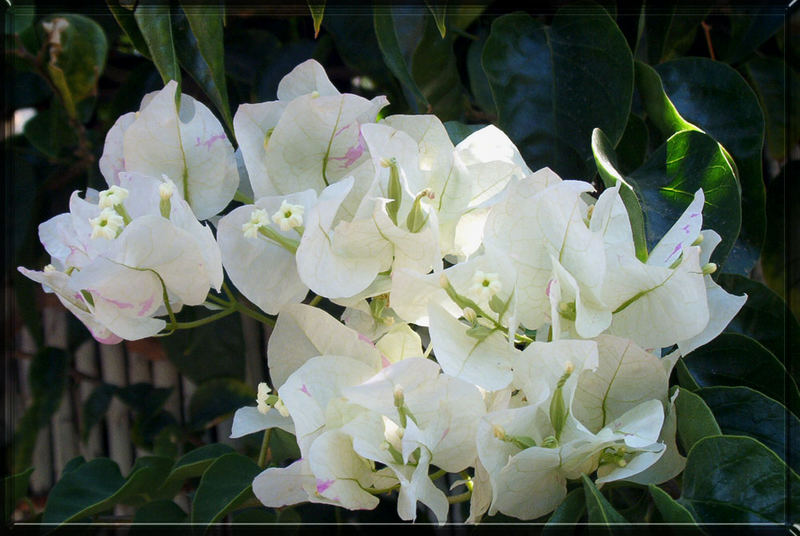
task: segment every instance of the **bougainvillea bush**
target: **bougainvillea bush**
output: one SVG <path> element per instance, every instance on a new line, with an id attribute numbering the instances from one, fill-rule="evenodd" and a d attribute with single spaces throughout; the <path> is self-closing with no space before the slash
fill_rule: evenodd
<path id="1" fill-rule="evenodd" d="M 105 28 L 86 14 L 14 14 L 8 36 L 20 70 L 45 82 L 51 100 L 25 126 L 23 138 L 54 161 L 75 159 L 69 200 L 34 225 L 44 251 L 21 260 L 18 272 L 53 296 L 80 322 L 79 331 L 108 346 L 155 338 L 188 369 L 210 368 L 191 402 L 211 422 L 228 422 L 240 449 L 213 440 L 201 422 L 186 430 L 159 407 L 135 424 L 140 456 L 126 477 L 110 458 L 76 459 L 62 471 L 36 521 L 54 524 L 97 519 L 120 503 L 134 507 L 133 522 L 373 522 L 582 524 L 587 523 L 771 524 L 779 528 L 800 519 L 796 448 L 798 393 L 791 366 L 796 322 L 772 287 L 785 294 L 781 243 L 793 225 L 783 217 L 783 175 L 799 138 L 782 91 L 797 80 L 786 12 L 767 8 L 750 14 L 568 3 L 544 13 L 507 12 L 499 6 L 426 5 L 411 9 L 310 4 L 310 15 L 109 2 L 118 53 L 136 67 L 104 103 L 102 74 L 110 48 Z M 234 319 L 246 317 L 268 328 L 261 377 L 247 385 L 225 366 L 241 359 Z M 27 457 L 18 451 L 7 485 L 25 495 Z M 197 346 L 214 338 L 220 346 L 211 354 Z M 98 414 L 98 395 L 86 410 Z"/>

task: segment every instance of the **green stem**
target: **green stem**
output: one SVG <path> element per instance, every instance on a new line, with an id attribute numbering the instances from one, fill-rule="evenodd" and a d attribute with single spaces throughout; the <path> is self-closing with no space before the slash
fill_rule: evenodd
<path id="1" fill-rule="evenodd" d="M 452 496 L 448 496 L 448 503 L 453 504 L 460 503 L 468 501 L 471 497 L 473 491 L 468 491 L 461 494 Z"/>
<path id="2" fill-rule="evenodd" d="M 265 430 L 262 442 L 261 448 L 258 459 L 258 463 L 259 467 L 264 468 L 266 467 L 267 456 L 268 452 L 268 447 L 270 439 L 271 433 L 271 428 Z"/>
<path id="3" fill-rule="evenodd" d="M 235 296 L 229 287 L 226 282 L 223 281 L 222 286 L 222 288 L 227 297 L 230 302 L 235 302 L 236 300 Z"/>
<path id="4" fill-rule="evenodd" d="M 248 316 L 256 320 L 273 327 L 275 326 L 275 320 L 253 310 L 247 307 L 243 304 L 239 302 L 235 302 L 233 305 L 234 309 L 235 310 Z"/>
<path id="5" fill-rule="evenodd" d="M 230 309 L 227 309 L 195 321 L 185 322 L 176 322 L 166 325 L 167 329 L 189 329 L 202 326 L 210 323 L 236 312 L 235 307 Z"/>
<path id="6" fill-rule="evenodd" d="M 214 304 L 222 306 L 226 308 L 232 306 L 231 302 L 223 300 L 222 298 L 209 294 L 206 299 L 209 301 L 213 302 Z"/>
<path id="7" fill-rule="evenodd" d="M 316 295 L 309 303 L 310 306 L 315 306 L 321 301 L 322 297 L 318 295 Z"/>
<path id="8" fill-rule="evenodd" d="M 441 469 L 429 475 L 429 479 L 430 478 L 432 482 L 440 478 L 446 474 L 448 473 L 445 470 Z"/>

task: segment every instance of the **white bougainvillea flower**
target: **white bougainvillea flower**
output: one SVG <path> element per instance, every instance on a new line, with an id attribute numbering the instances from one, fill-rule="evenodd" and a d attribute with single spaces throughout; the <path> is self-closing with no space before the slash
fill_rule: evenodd
<path id="1" fill-rule="evenodd" d="M 380 353 L 372 342 L 359 333 L 347 327 L 324 311 L 317 308 L 301 304 L 290 304 L 282 309 L 268 343 L 267 351 L 270 376 L 275 386 L 279 389 L 290 375 L 302 366 L 305 362 L 314 357 L 327 354 L 345 356 L 360 361 L 376 372 L 383 366 Z"/>
<path id="2" fill-rule="evenodd" d="M 224 266 L 234 285 L 251 301 L 268 314 L 276 314 L 285 305 L 302 301 L 309 289 L 301 280 L 298 274 L 294 251 L 301 238 L 297 225 L 289 225 L 290 220 L 295 222 L 316 203 L 316 194 L 312 189 L 302 192 L 285 196 L 265 197 L 260 199 L 253 205 L 244 205 L 233 210 L 219 221 L 217 236 Z M 281 215 L 276 224 L 274 215 Z"/>
<path id="3" fill-rule="evenodd" d="M 57 293 L 62 302 L 84 322 L 98 340 L 109 343 L 143 338 L 155 334 L 166 326 L 166 321 L 153 317 L 167 314 L 166 294 L 171 310 L 176 311 L 183 305 L 197 305 L 203 302 L 211 286 L 219 290 L 223 275 L 218 249 L 210 229 L 197 221 L 188 205 L 177 195 L 171 196 L 164 205 L 159 186 L 165 181 L 124 171 L 118 175 L 119 184 L 115 190 L 87 195 L 89 199 L 112 205 L 102 208 L 73 194 L 70 213 L 61 215 L 42 224 L 40 231 L 41 238 L 52 259 L 53 269 L 44 274 L 20 268 L 23 273 Z M 94 231 L 98 228 L 116 228 L 108 236 Z M 102 214 L 112 212 L 114 216 L 106 216 L 104 226 Z"/>
<path id="4" fill-rule="evenodd" d="M 423 357 L 422 345 L 420 336 L 408 324 L 402 323 L 392 325 L 388 332 L 383 335 L 376 341 L 375 346 L 380 352 L 383 365 L 387 366 L 392 363 L 396 363 L 404 359 L 412 357 Z"/>
<path id="5" fill-rule="evenodd" d="M 162 90 L 145 96 L 139 112 L 123 115 L 109 131 L 99 165 L 108 185 L 118 184 L 120 171 L 137 172 L 155 177 L 165 174 L 174 181 L 181 196 L 188 202 L 198 219 L 208 219 L 221 211 L 232 199 L 237 188 L 239 179 L 233 148 L 218 120 L 205 105 L 185 94 L 180 94 L 180 110 L 175 103 L 177 83 L 171 80 Z"/>
<path id="6" fill-rule="evenodd" d="M 236 438 L 272 428 L 280 428 L 292 434 L 295 433 L 294 424 L 287 412 L 282 405 L 282 401 L 274 395 L 271 400 L 269 394 L 271 390 L 264 382 L 258 384 L 257 407 L 247 406 L 238 409 L 234 414 L 230 438 Z"/>
<path id="7" fill-rule="evenodd" d="M 296 254 L 297 268 L 301 280 L 316 294 L 332 299 L 351 297 L 366 289 L 375 279 L 380 272 L 389 268 L 392 261 L 392 245 L 382 236 L 371 217 L 358 217 L 350 221 L 337 219 L 337 213 L 353 187 L 353 178 L 347 178 L 325 188 L 320 195 L 318 202 L 307 214 L 305 230 Z"/>

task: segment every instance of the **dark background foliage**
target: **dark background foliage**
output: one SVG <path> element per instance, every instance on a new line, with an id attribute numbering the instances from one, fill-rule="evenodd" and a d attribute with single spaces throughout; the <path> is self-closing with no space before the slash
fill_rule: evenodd
<path id="1" fill-rule="evenodd" d="M 553 2 L 526 10 L 514 2 L 357 4 L 334 2 L 273 5 L 112 0 L 78 7 L 13 2 L 4 12 L 5 237 L 6 331 L 11 342 L 24 328 L 34 341 L 31 352 L 7 347 L 6 372 L 17 375 L 16 360 L 28 360 L 27 400 L 6 426 L 6 518 L 60 522 L 107 514 L 117 504 L 134 505 L 136 521 L 253 522 L 395 520 L 392 503 L 359 515 L 310 504 L 278 512 L 258 507 L 249 489 L 260 440 L 240 442 L 235 449 L 218 443 L 214 426 L 254 398 L 253 383 L 266 375 L 263 344 L 255 343 L 255 371 L 247 369 L 246 327 L 239 316 L 125 350 L 168 359 L 196 388 L 179 416 L 163 407 L 174 388 L 82 377 L 75 369 L 75 352 L 90 336 L 80 323 L 70 317 L 63 349 L 49 346 L 41 312 L 48 300 L 39 287 L 16 272 L 16 266 L 40 268 L 49 261 L 37 238 L 37 224 L 65 211 L 72 191 L 106 187 L 97 165 L 106 133 L 120 115 L 138 109 L 143 96 L 178 78 L 183 91 L 209 105 L 232 136 L 231 118 L 239 104 L 275 100 L 278 81 L 302 60 L 317 59 L 339 91 L 390 98 L 386 113 L 435 113 L 446 125 L 454 143 L 481 126 L 494 122 L 512 138 L 533 170 L 548 165 L 565 178 L 590 180 L 601 190 L 609 177 L 624 176 L 638 194 L 630 199 L 643 211 L 638 245 L 651 247 L 701 185 L 707 193 L 706 222 L 724 237 L 714 259 L 720 266 L 716 279 L 728 292 L 749 294 L 748 303 L 721 337 L 686 357 L 672 381 L 682 387 L 678 408 L 680 445 L 690 459 L 684 476 L 661 487 L 596 489 L 591 482 L 576 483 L 552 521 L 784 522 L 787 489 L 797 504 L 797 476 L 784 466 L 797 467 L 797 368 L 790 362 L 800 346 L 795 315 L 799 312 L 797 256 L 798 200 L 791 173 L 800 155 L 798 15 L 778 4 L 613 2 Z M 32 449 L 58 408 L 63 394 L 83 383 L 92 387 L 76 409 L 83 441 L 117 399 L 127 406 L 132 423 L 131 440 L 142 454 L 124 477 L 112 459 L 74 460 L 63 468 L 46 504 L 28 499 Z M 298 455 L 290 435 L 273 436 L 271 463 L 279 464 Z M 71 23 L 58 45 L 48 41 L 47 25 L 58 15 Z M 189 513 L 171 500 L 181 492 L 191 497 Z"/>

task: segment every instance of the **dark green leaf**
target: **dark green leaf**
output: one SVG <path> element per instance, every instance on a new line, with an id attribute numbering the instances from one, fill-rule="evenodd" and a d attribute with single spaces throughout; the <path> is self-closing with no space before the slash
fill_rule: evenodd
<path id="1" fill-rule="evenodd" d="M 110 384 L 100 383 L 92 392 L 83 405 L 81 437 L 85 443 L 93 427 L 101 421 L 107 411 L 117 387 Z"/>
<path id="2" fill-rule="evenodd" d="M 731 253 L 731 258 L 723 268 L 725 272 L 747 274 L 751 270 L 759 255 L 765 231 L 765 195 L 761 164 L 764 126 L 764 118 L 756 95 L 739 73 L 727 65 L 704 58 L 683 58 L 658 65 L 656 69 L 662 80 L 665 92 L 682 117 L 701 128 L 725 147 L 735 161 L 741 190 L 742 205 L 748 208 L 747 217 L 743 219 L 741 234 Z"/>
<path id="3" fill-rule="evenodd" d="M 209 378 L 231 377 L 244 379 L 244 345 L 241 324 L 241 318 L 237 315 L 232 315 L 216 321 L 212 324 L 189 330 L 182 330 L 161 339 L 169 359 L 181 373 L 194 382 L 199 383 Z M 194 308 L 178 315 L 180 321 L 196 320 L 208 314 L 204 311 L 198 311 Z"/>
<path id="4" fill-rule="evenodd" d="M 800 76 L 782 60 L 774 58 L 767 58 L 757 57 L 743 65 L 743 70 L 751 81 L 760 101 L 765 115 L 766 131 L 766 145 L 770 155 L 777 160 L 783 160 L 786 156 L 786 147 L 787 137 L 789 147 L 794 146 L 800 139 L 800 106 L 789 106 L 789 114 L 786 113 L 786 95 L 800 95 Z M 788 74 L 788 88 L 786 78 Z"/>
<path id="5" fill-rule="evenodd" d="M 462 141 L 471 134 L 487 126 L 486 124 L 469 125 L 456 121 L 446 121 L 444 125 L 450 139 L 453 144 L 456 145 Z"/>
<path id="6" fill-rule="evenodd" d="M 676 402 L 678 438 L 685 452 L 688 452 L 695 443 L 704 437 L 718 435 L 722 433 L 711 411 L 700 396 L 685 389 L 680 389 Z"/>
<path id="7" fill-rule="evenodd" d="M 696 126 L 690 123 L 682 117 L 664 91 L 663 83 L 658 73 L 651 66 L 639 61 L 635 61 L 635 70 L 636 87 L 641 97 L 643 106 L 649 118 L 663 135 L 667 137 L 676 132 L 684 130 L 701 130 Z"/>
<path id="8" fill-rule="evenodd" d="M 443 121 L 461 118 L 466 102 L 466 96 L 460 80 L 456 57 L 453 51 L 453 45 L 456 35 L 452 34 L 443 40 L 431 17 L 426 17 L 423 34 L 413 53 L 411 63 L 411 70 L 413 78 L 417 86 L 429 103 L 430 108 L 426 113 L 434 113 Z"/>
<path id="9" fill-rule="evenodd" d="M 245 500 L 248 496 L 252 496 L 251 484 L 255 476 L 263 470 L 251 459 L 236 453 L 230 453 L 217 459 L 204 473 L 194 497 L 191 514 L 192 523 L 210 524 L 218 520 Z"/>
<path id="10" fill-rule="evenodd" d="M 232 447 L 220 443 L 216 443 L 194 449 L 180 458 L 174 465 L 169 474 L 158 490 L 154 492 L 152 496 L 156 498 L 166 498 L 171 499 L 179 492 L 183 484 L 186 479 L 201 476 L 206 469 L 218 458 L 233 451 Z"/>
<path id="11" fill-rule="evenodd" d="M 577 488 L 569 492 L 563 501 L 547 520 L 547 524 L 542 531 L 542 536 L 547 536 L 552 533 L 558 534 L 564 524 L 575 525 L 580 521 L 586 511 L 586 502 L 584 490 Z"/>
<path id="12" fill-rule="evenodd" d="M 116 502 L 114 496 L 124 484 L 125 480 L 122 476 L 116 463 L 108 458 L 97 458 L 65 474 L 61 478 L 50 491 L 42 520 L 45 523 L 62 523 L 87 517 L 91 515 L 111 508 Z"/>
<path id="13" fill-rule="evenodd" d="M 418 111 L 421 107 L 423 112 L 429 108 L 430 104 L 415 83 L 399 43 L 391 11 L 384 9 L 374 9 L 374 28 L 378 44 L 386 65 L 392 73 L 413 96 L 416 101 L 413 103 L 414 111 Z"/>
<path id="14" fill-rule="evenodd" d="M 751 9 L 744 13 L 734 13 L 730 15 L 730 39 L 716 43 L 720 60 L 730 63 L 736 63 L 746 58 L 755 52 L 758 47 L 778 31 L 784 24 L 787 14 L 782 10 L 776 10 L 765 6 L 757 9 Z M 712 36 L 720 36 L 719 32 L 712 32 Z"/>
<path id="15" fill-rule="evenodd" d="M 481 59 L 484 46 L 488 37 L 488 33 L 484 30 L 479 35 L 478 39 L 470 44 L 467 53 L 467 71 L 469 79 L 469 87 L 476 104 L 485 112 L 493 116 L 497 116 L 497 111 L 487 77 L 481 64 Z"/>
<path id="16" fill-rule="evenodd" d="M 53 158 L 57 158 L 66 154 L 69 149 L 77 145 L 78 139 L 63 108 L 54 102 L 51 108 L 39 112 L 25 124 L 23 133 L 33 146 L 47 156 Z"/>
<path id="17" fill-rule="evenodd" d="M 119 0 L 105 0 L 110 11 L 119 25 L 128 37 L 138 52 L 146 58 L 150 59 L 150 53 L 146 42 L 131 10 L 122 7 Z"/>
<path id="18" fill-rule="evenodd" d="M 585 502 L 588 513 L 588 522 L 605 525 L 616 524 L 628 524 L 628 522 L 608 501 L 601 493 L 587 475 L 583 474 L 581 476 L 585 498 Z M 613 532 L 610 526 L 606 528 L 609 535 Z"/>
<path id="19" fill-rule="evenodd" d="M 705 523 L 774 523 L 783 524 L 787 519 L 796 520 L 800 518 L 800 477 L 783 463 L 780 458 L 759 442 L 751 438 L 734 436 L 717 436 L 703 439 L 697 443 L 689 453 L 683 477 L 682 494 L 678 502 L 696 512 L 698 521 Z M 786 496 L 788 478 L 790 486 L 790 497 Z"/>
<path id="20" fill-rule="evenodd" d="M 446 13 L 447 9 L 446 0 L 441 3 L 434 3 L 428 0 L 424 0 L 435 22 L 435 24 L 442 39 L 446 38 Z"/>
<path id="21" fill-rule="evenodd" d="M 155 414 L 164 404 L 172 391 L 172 387 L 166 388 L 158 388 L 148 383 L 140 382 L 117 389 L 116 396 L 135 411 L 144 415 L 149 416 Z"/>
<path id="22" fill-rule="evenodd" d="M 723 333 L 714 340 L 690 353 L 682 360 L 694 378 L 701 387 L 718 386 L 741 386 L 753 388 L 783 403 L 792 408 L 798 399 L 797 386 L 790 380 L 788 393 L 784 393 L 785 369 L 778 359 L 758 342 L 746 336 L 732 333 Z"/>
<path id="23" fill-rule="evenodd" d="M 777 454 L 796 471 L 800 466 L 800 443 L 793 441 L 787 443 L 786 438 L 800 438 L 800 420 L 779 402 L 747 387 L 708 387 L 700 389 L 697 393 L 711 409 L 724 434 L 749 436 L 757 439 Z M 789 432 L 787 437 L 787 423 Z"/>
<path id="24" fill-rule="evenodd" d="M 295 460 L 301 457 L 301 453 L 298 446 L 296 436 L 278 428 L 273 428 L 271 434 L 269 447 L 272 463 L 281 465 L 287 460 Z"/>
<path id="25" fill-rule="evenodd" d="M 720 274 L 717 281 L 727 292 L 737 295 L 747 294 L 748 298 L 741 310 L 727 326 L 726 331 L 739 333 L 757 340 L 786 364 L 785 335 L 789 337 L 789 356 L 800 356 L 800 325 L 780 297 L 762 283 L 738 275 L 728 274 Z M 795 370 L 795 378 L 799 371 Z"/>
<path id="26" fill-rule="evenodd" d="M 188 516 L 178 505 L 171 501 L 167 500 L 158 500 L 147 503 L 137 510 L 133 520 L 133 524 L 142 523 L 183 523 L 188 520 Z M 153 527 L 132 527 L 131 534 L 138 530 L 143 535 L 145 530 L 151 530 Z"/>
<path id="27" fill-rule="evenodd" d="M 173 39 L 171 19 L 169 7 L 142 2 L 134 10 L 134 17 L 146 43 L 152 59 L 161 75 L 163 83 L 167 84 L 170 80 L 176 80 L 180 89 L 181 77 L 180 70 Z"/>
<path id="28" fill-rule="evenodd" d="M 592 134 L 592 150 L 599 175 L 607 188 L 615 187 L 618 182 L 622 184 L 620 188 L 620 196 L 625 206 L 630 221 L 636 256 L 644 262 L 647 258 L 648 253 L 645 235 L 644 218 L 639 200 L 635 192 L 639 188 L 628 180 L 619 172 L 616 155 L 610 141 L 601 129 L 595 129 Z"/>
<path id="29" fill-rule="evenodd" d="M 741 221 L 741 204 L 735 177 L 718 143 L 708 136 L 700 132 L 690 130 L 676 133 L 654 152 L 643 166 L 630 175 L 636 188 L 644 214 L 647 242 L 650 250 L 672 226 L 692 200 L 697 190 L 702 188 L 705 195 L 705 203 L 703 209 L 703 227 L 713 229 L 723 238 L 713 255 L 711 260 L 721 265 L 731 248 L 739 232 Z"/>
<path id="30" fill-rule="evenodd" d="M 666 523 L 683 524 L 697 524 L 691 514 L 684 506 L 677 502 L 666 492 L 654 484 L 650 484 L 648 487 L 656 507 L 661 515 L 662 520 Z M 699 529 L 694 533 L 700 533 Z M 687 529 L 680 527 L 684 530 Z"/>
<path id="31" fill-rule="evenodd" d="M 599 7 L 557 13 L 550 28 L 525 14 L 504 15 L 495 20 L 483 51 L 482 64 L 489 81 L 498 113 L 498 125 L 515 142 L 531 169 L 549 166 L 565 179 L 591 178 L 595 172 L 591 150 L 591 134 L 594 128 L 601 128 L 615 146 L 623 134 L 630 110 L 633 87 L 633 68 L 631 54 L 625 38 L 609 15 Z"/>
<path id="32" fill-rule="evenodd" d="M 256 507 L 239 510 L 233 514 L 233 523 L 243 523 L 252 524 L 256 523 L 260 524 L 265 523 L 276 523 L 278 517 L 275 511 L 270 511 L 263 507 Z"/>
<path id="33" fill-rule="evenodd" d="M 191 398 L 189 407 L 190 425 L 195 428 L 202 428 L 221 419 L 226 417 L 237 409 L 252 402 L 255 398 L 256 394 L 252 387 L 238 380 L 229 378 L 210 379 L 199 385 Z"/>
<path id="34" fill-rule="evenodd" d="M 58 38 L 60 45 L 51 44 L 49 49 L 50 60 L 47 64 L 47 71 L 53 83 L 61 94 L 68 116 L 77 117 L 77 103 L 88 97 L 96 94 L 98 80 L 105 67 L 108 45 L 104 31 L 95 21 L 82 15 L 71 14 L 46 17 L 38 25 L 44 39 L 49 39 L 51 43 L 56 39 L 56 33 L 61 29 Z M 45 25 L 52 25 L 50 33 L 45 29 Z"/>
<path id="35" fill-rule="evenodd" d="M 233 132 L 232 119 L 229 105 L 224 60 L 222 11 L 218 9 L 212 11 L 206 6 L 200 7 L 182 2 L 188 27 L 182 23 L 182 17 L 173 17 L 173 27 L 176 51 L 181 64 L 209 97 L 221 114 L 229 133 Z"/>
<path id="36" fill-rule="evenodd" d="M 646 125 L 643 119 L 634 114 L 630 114 L 628 120 L 624 133 L 615 150 L 619 167 L 619 171 L 624 174 L 628 174 L 638 168 L 644 163 L 647 151 L 649 140 L 649 133 Z"/>
<path id="37" fill-rule="evenodd" d="M 149 494 L 160 487 L 165 479 L 172 464 L 172 459 L 158 456 L 143 456 L 137 458 L 123 487 L 118 490 L 114 497 L 114 501 L 134 505 L 139 505 L 149 500 Z"/>
<path id="38" fill-rule="evenodd" d="M 80 467 L 86 463 L 86 459 L 82 456 L 78 456 L 73 458 L 67 462 L 62 470 L 61 475 L 62 477 L 66 474 Z"/>
<path id="39" fill-rule="evenodd" d="M 5 516 L 6 522 L 10 519 L 18 502 L 27 495 L 28 488 L 30 477 L 34 470 L 33 466 L 17 474 L 7 476 L 4 478 Z"/>
<path id="40" fill-rule="evenodd" d="M 655 9 L 646 9 L 644 16 L 644 24 L 643 33 L 636 50 L 636 58 L 646 63 L 655 64 L 663 62 L 685 54 L 693 43 L 700 24 L 705 18 L 709 8 L 686 2 L 682 3 L 678 2 Z"/>

